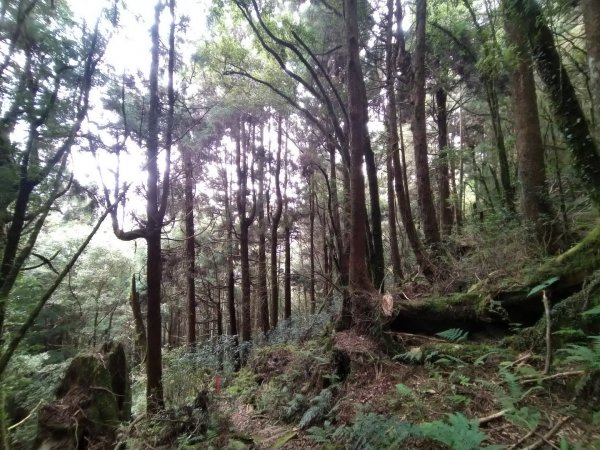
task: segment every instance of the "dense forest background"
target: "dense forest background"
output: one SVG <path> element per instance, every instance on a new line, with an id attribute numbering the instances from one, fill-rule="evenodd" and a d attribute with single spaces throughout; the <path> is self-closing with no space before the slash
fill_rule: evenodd
<path id="1" fill-rule="evenodd" d="M 592 399 L 600 398 L 599 292 L 600 246 L 600 2 L 596 0 L 240 0 L 209 2 L 91 2 L 88 10 L 64 0 L 2 0 L 0 14 L 0 448 L 113 448 L 115 440 L 135 448 L 208 448 L 391 448 L 409 438 L 408 448 L 479 448 L 483 443 L 540 448 L 553 438 L 560 448 L 593 448 L 600 436 L 586 431 L 600 420 Z M 372 371 L 393 384 L 395 400 L 343 420 L 338 406 L 365 382 L 347 376 Z M 231 432 L 244 426 L 228 408 L 236 399 L 272 416 L 270 421 L 300 425 L 271 431 L 282 439 L 266 444 Z M 113 364 L 109 358 L 92 370 L 93 359 L 116 346 L 128 359 L 126 390 L 119 394 L 101 386 L 99 373 Z M 565 416 L 572 395 L 584 402 L 571 434 L 556 439 L 568 420 L 542 415 L 544 403 L 522 406 L 526 397 L 543 403 L 543 393 L 562 399 L 551 407 Z M 455 387 L 481 393 L 495 384 L 508 387 L 482 410 L 469 409 L 473 399 Z M 94 388 L 110 392 L 119 416 L 89 411 Z M 438 387 L 417 387 L 400 377 L 407 365 L 417 365 L 416 380 L 435 378 Z M 508 420 L 509 432 L 487 436 L 478 427 L 497 420 Z M 428 410 L 426 397 L 448 389 L 446 409 Z M 402 402 L 421 413 L 397 421 Z M 485 383 L 467 371 L 488 364 Z"/>

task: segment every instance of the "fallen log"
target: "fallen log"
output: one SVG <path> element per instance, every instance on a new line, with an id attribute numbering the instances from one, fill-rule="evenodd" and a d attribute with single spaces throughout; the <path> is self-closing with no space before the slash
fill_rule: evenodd
<path id="1" fill-rule="evenodd" d="M 542 291 L 529 295 L 532 290 L 550 279 L 558 278 L 546 291 L 554 307 L 582 290 L 585 282 L 591 280 L 600 268 L 600 226 L 598 226 L 573 248 L 522 275 L 522 280 L 502 283 L 489 283 L 485 280 L 473 286 L 468 292 L 408 301 L 399 295 L 394 296 L 394 317 L 386 323 L 388 329 L 402 332 L 432 334 L 452 328 L 459 328 L 473 332 L 491 333 L 495 335 L 508 331 L 513 325 L 534 326 L 543 315 Z M 591 299 L 590 307 L 594 306 L 595 299 Z"/>

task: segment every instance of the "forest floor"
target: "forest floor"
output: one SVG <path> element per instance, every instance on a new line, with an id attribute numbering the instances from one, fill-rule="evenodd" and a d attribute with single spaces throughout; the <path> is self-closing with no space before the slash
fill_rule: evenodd
<path id="1" fill-rule="evenodd" d="M 593 421 L 593 412 L 585 407 L 574 405 L 574 386 L 581 377 L 581 372 L 571 367 L 563 367 L 547 376 L 542 375 L 543 358 L 530 352 L 520 353 L 495 347 L 488 342 L 463 342 L 449 344 L 441 339 L 398 333 L 393 337 L 409 345 L 407 355 L 422 353 L 422 360 L 405 356 L 395 360 L 383 353 L 372 340 L 349 332 L 334 334 L 331 352 L 342 351 L 350 355 L 350 372 L 344 381 L 338 382 L 334 397 L 315 422 L 305 421 L 306 411 L 288 415 L 295 394 L 306 392 L 306 397 L 322 395 L 321 386 L 311 386 L 306 382 L 323 381 L 323 362 L 328 356 L 323 350 L 323 343 L 308 342 L 297 348 L 290 346 L 271 348 L 249 363 L 256 385 L 248 384 L 248 372 L 242 375 L 245 392 L 225 388 L 222 394 L 213 397 L 214 408 L 227 424 L 227 440 L 222 434 L 216 447 L 238 449 L 303 449 L 386 448 L 385 439 L 378 443 L 375 433 L 386 433 L 393 422 L 419 424 L 439 421 L 450 426 L 444 431 L 455 437 L 442 437 L 448 446 L 436 439 L 408 438 L 399 449 L 485 448 L 493 444 L 512 449 L 558 448 L 563 449 L 599 449 L 600 429 Z M 457 412 L 465 416 L 471 425 L 453 424 L 444 420 Z M 480 445 L 472 445 L 470 438 L 460 434 L 477 432 L 485 433 Z M 292 373 L 302 366 L 309 377 L 295 377 Z M 306 366 L 310 361 L 307 351 L 314 356 L 313 368 Z M 264 378 L 267 366 L 273 375 L 270 379 Z M 360 427 L 353 425 L 361 414 L 363 418 Z M 388 418 L 381 429 L 377 419 Z M 320 377 L 310 376 L 311 372 L 320 372 Z M 309 407 L 318 403 L 307 399 Z"/>

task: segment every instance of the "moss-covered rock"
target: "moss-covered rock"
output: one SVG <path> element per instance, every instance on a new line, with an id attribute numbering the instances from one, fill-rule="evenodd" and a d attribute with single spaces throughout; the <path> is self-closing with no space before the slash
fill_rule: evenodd
<path id="1" fill-rule="evenodd" d="M 56 392 L 57 400 L 41 408 L 38 418 L 38 435 L 36 441 L 36 448 L 47 450 L 54 449 L 78 449 L 80 444 L 85 442 L 88 447 L 98 449 L 113 448 L 117 427 L 123 418 L 128 417 L 128 407 L 130 403 L 129 376 L 123 347 L 119 345 L 105 347 L 105 354 L 80 354 L 72 360 Z"/>

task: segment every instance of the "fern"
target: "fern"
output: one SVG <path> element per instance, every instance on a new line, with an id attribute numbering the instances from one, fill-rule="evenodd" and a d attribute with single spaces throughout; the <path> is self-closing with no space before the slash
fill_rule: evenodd
<path id="1" fill-rule="evenodd" d="M 435 334 L 437 336 L 451 342 L 461 342 L 467 339 L 469 333 L 459 328 L 452 328 Z"/>
<path id="2" fill-rule="evenodd" d="M 590 316 L 599 316 L 600 314 L 600 305 L 598 305 L 596 306 L 583 312 L 582 315 L 587 317 Z"/>
<path id="3" fill-rule="evenodd" d="M 489 352 L 484 354 L 477 358 L 473 363 L 474 366 L 481 366 L 485 364 L 486 359 L 490 357 L 490 356 L 499 352 L 496 351 L 491 351 Z"/>
<path id="4" fill-rule="evenodd" d="M 410 437 L 415 437 L 421 435 L 419 428 L 407 422 L 404 422 L 375 413 L 360 413 L 353 424 L 350 426 L 339 427 L 333 435 L 334 441 L 343 443 L 345 448 L 353 450 L 374 450 L 396 448 L 402 448 L 401 443 Z"/>
<path id="5" fill-rule="evenodd" d="M 284 412 L 283 418 L 286 420 L 290 420 L 300 412 L 307 406 L 307 401 L 305 396 L 298 393 L 289 401 L 286 408 Z"/>
<path id="6" fill-rule="evenodd" d="M 416 397 L 414 391 L 409 387 L 402 383 L 400 383 L 395 385 L 396 391 L 401 397 L 415 398 Z"/>
<path id="7" fill-rule="evenodd" d="M 395 355 L 392 359 L 401 361 L 406 363 L 413 364 L 421 364 L 423 361 L 423 353 L 420 348 L 416 347 L 417 348 L 411 348 L 409 351 Z"/>
<path id="8" fill-rule="evenodd" d="M 323 419 L 332 407 L 333 394 L 330 388 L 322 390 L 319 395 L 310 400 L 310 406 L 303 415 L 298 425 L 301 430 Z"/>
<path id="9" fill-rule="evenodd" d="M 600 335 L 595 336 L 589 336 L 592 341 L 592 348 L 583 345 L 569 344 L 564 348 L 558 351 L 567 355 L 564 361 L 567 363 L 574 363 L 583 365 L 586 369 L 595 370 L 600 369 Z"/>
<path id="10" fill-rule="evenodd" d="M 424 436 L 444 444 L 454 450 L 478 450 L 482 448 L 482 444 L 487 438 L 486 434 L 481 431 L 477 421 L 471 420 L 459 413 L 448 414 L 446 421 L 437 421 L 425 423 L 420 425 L 420 429 Z M 500 446 L 485 447 L 489 450 L 503 448 Z"/>
<path id="11" fill-rule="evenodd" d="M 479 380 L 481 384 L 486 387 L 496 395 L 503 409 L 507 410 L 506 418 L 516 425 L 531 429 L 535 428 L 539 422 L 541 415 L 539 410 L 525 406 L 520 408 L 518 404 L 532 392 L 542 388 L 535 386 L 524 391 L 517 376 L 505 367 L 500 367 L 500 374 L 503 379 L 504 383 L 495 383 L 485 380 Z"/>
<path id="12" fill-rule="evenodd" d="M 461 359 L 444 353 L 441 353 L 437 351 L 434 351 L 427 355 L 424 361 L 427 364 L 437 365 L 450 366 L 456 364 L 460 366 L 468 365 L 467 363 Z"/>

